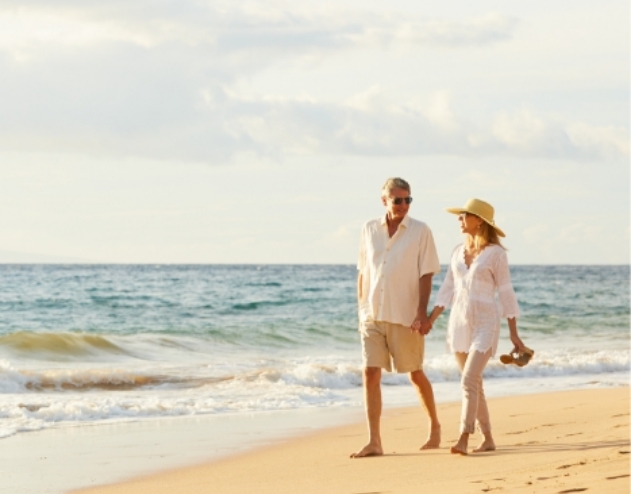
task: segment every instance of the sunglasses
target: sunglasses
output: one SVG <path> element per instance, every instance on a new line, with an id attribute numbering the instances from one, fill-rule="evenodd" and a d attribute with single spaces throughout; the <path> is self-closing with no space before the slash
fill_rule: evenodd
<path id="1" fill-rule="evenodd" d="M 411 196 L 407 196 L 409 197 L 401 198 L 390 198 L 391 201 L 396 205 L 400 205 L 404 202 L 409 205 L 412 201 L 413 200 Z"/>

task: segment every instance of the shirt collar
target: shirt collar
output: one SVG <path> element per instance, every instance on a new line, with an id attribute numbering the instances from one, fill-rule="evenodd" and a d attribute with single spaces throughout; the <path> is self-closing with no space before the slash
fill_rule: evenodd
<path id="1" fill-rule="evenodd" d="M 409 214 L 406 214 L 406 215 L 402 221 L 401 220 L 400 226 L 407 228 L 409 224 L 410 220 L 410 218 Z M 386 226 L 387 226 L 387 212 L 381 219 L 381 225 Z"/>

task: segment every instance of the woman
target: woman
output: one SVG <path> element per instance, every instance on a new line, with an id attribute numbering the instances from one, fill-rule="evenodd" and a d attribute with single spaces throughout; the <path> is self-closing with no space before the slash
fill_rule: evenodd
<path id="1" fill-rule="evenodd" d="M 482 381 L 483 371 L 488 361 L 496 352 L 499 338 L 500 326 L 500 315 L 508 319 L 511 340 L 514 346 L 514 352 L 531 355 L 518 335 L 516 320 L 519 310 L 515 294 L 511 284 L 506 253 L 498 238 L 506 236 L 494 222 L 494 209 L 489 203 L 471 198 L 463 208 L 448 208 L 448 212 L 458 215 L 461 230 L 465 235 L 465 242 L 454 249 L 446 277 L 438 293 L 435 306 L 430 316 L 430 324 L 434 322 L 445 308 L 452 307 L 448 327 L 447 342 L 450 350 L 454 353 L 462 374 L 463 400 L 459 441 L 451 449 L 451 453 L 467 455 L 469 435 L 474 432 L 476 421 L 485 439 L 473 452 L 491 451 L 495 448 Z M 495 291 L 498 291 L 501 313 L 495 301 Z"/>

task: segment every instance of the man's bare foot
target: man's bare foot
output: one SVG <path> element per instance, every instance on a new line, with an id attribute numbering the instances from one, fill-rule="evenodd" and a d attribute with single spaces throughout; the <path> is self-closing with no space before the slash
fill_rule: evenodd
<path id="1" fill-rule="evenodd" d="M 440 448 L 441 436 L 441 427 L 436 427 L 438 428 L 431 429 L 429 436 L 427 440 L 420 448 L 420 450 L 435 449 Z"/>
<path id="2" fill-rule="evenodd" d="M 467 453 L 468 445 L 468 436 L 467 434 L 464 438 L 464 433 L 459 439 L 456 445 L 452 446 L 450 450 L 452 454 L 468 455 L 468 451 Z"/>
<path id="3" fill-rule="evenodd" d="M 382 445 L 369 443 L 358 451 L 350 455 L 350 458 L 359 458 L 366 457 L 379 456 L 383 455 L 383 450 L 381 446 Z"/>
<path id="4" fill-rule="evenodd" d="M 496 448 L 494 441 L 491 439 L 485 439 L 478 447 L 472 450 L 475 453 L 489 451 L 494 451 Z"/>

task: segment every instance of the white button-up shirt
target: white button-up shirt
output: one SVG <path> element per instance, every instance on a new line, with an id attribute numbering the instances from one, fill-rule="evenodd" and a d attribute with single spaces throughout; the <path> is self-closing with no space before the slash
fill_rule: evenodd
<path id="1" fill-rule="evenodd" d="M 385 216 L 367 222 L 361 231 L 360 250 L 358 268 L 362 276 L 363 285 L 361 291 L 362 295 L 359 311 L 360 320 L 370 319 L 408 326 L 411 325 L 416 317 L 419 303 L 419 279 L 426 274 L 440 272 L 440 267 L 432 233 L 427 225 L 406 215 L 393 236 L 389 237 L 387 221 Z"/>

